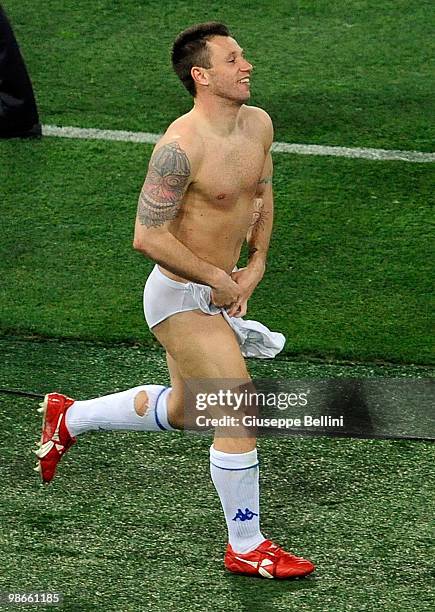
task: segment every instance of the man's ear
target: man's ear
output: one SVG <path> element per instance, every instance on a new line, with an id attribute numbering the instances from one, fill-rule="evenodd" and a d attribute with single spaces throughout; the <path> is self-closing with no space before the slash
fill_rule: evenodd
<path id="1" fill-rule="evenodd" d="M 194 82 L 198 84 L 203 86 L 207 86 L 209 85 L 209 81 L 208 76 L 206 73 L 206 69 L 205 69 L 201 67 L 194 66 L 191 70 L 191 75 Z"/>

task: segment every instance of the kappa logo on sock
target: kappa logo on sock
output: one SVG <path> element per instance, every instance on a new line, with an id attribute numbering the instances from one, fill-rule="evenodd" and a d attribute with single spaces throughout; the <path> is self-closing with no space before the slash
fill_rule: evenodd
<path id="1" fill-rule="evenodd" d="M 235 521 L 238 519 L 243 522 L 247 520 L 252 520 L 253 516 L 258 516 L 258 514 L 252 511 L 248 508 L 245 508 L 245 509 L 244 513 L 243 510 L 239 508 L 235 516 L 232 520 Z"/>

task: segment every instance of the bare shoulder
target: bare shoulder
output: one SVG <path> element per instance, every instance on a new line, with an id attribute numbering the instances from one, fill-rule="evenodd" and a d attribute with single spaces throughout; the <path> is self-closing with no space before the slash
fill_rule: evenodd
<path id="1" fill-rule="evenodd" d="M 202 156 L 203 144 L 202 139 L 197 132 L 194 121 L 189 116 L 189 112 L 170 124 L 166 131 L 158 141 L 153 152 L 152 160 L 153 158 L 170 155 L 173 164 L 179 163 L 185 167 L 189 167 L 191 176 L 194 176 L 199 166 Z"/>
<path id="2" fill-rule="evenodd" d="M 262 123 L 266 126 L 272 127 L 272 120 L 269 114 L 263 109 L 259 107 L 245 105 L 246 112 L 254 119 Z"/>
<path id="3" fill-rule="evenodd" d="M 265 148 L 269 149 L 272 144 L 273 140 L 274 133 L 273 124 L 272 120 L 269 114 L 263 109 L 258 107 L 245 105 L 246 115 L 255 127 L 256 131 L 260 129 L 264 139 Z"/>

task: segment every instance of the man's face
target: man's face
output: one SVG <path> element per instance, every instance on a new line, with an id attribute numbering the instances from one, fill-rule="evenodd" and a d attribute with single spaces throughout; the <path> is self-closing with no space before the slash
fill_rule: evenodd
<path id="1" fill-rule="evenodd" d="M 253 67 L 243 56 L 243 50 L 232 37 L 216 36 L 207 42 L 210 54 L 211 68 L 204 71 L 206 72 L 209 81 L 208 88 L 210 92 L 217 96 L 240 102 L 242 104 L 250 98 L 250 77 Z"/>

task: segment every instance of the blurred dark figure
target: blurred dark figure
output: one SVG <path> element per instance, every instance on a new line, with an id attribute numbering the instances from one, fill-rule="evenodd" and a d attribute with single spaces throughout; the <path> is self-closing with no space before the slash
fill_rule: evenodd
<path id="1" fill-rule="evenodd" d="M 0 138 L 19 137 L 23 138 L 41 136 L 41 128 L 31 82 L 28 74 L 10 23 L 3 9 L 0 4 Z"/>

